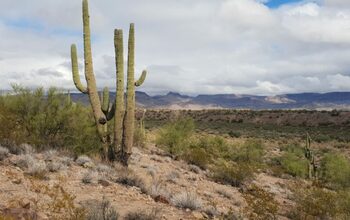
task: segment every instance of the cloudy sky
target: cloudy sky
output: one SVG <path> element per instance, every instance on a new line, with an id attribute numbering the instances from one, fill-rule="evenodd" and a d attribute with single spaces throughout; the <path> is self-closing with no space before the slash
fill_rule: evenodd
<path id="1" fill-rule="evenodd" d="M 95 73 L 99 87 L 109 86 L 112 90 L 115 84 L 115 73 L 113 35 L 114 28 L 123 28 L 126 39 L 129 22 L 135 22 L 136 29 L 136 73 L 141 73 L 142 69 L 148 69 L 149 75 L 141 90 L 153 94 L 161 94 L 171 91 L 194 95 L 198 94 L 229 93 L 269 95 L 287 93 L 343 91 L 350 91 L 350 0 L 342 0 L 218 0 L 90 0 L 91 27 L 93 36 L 93 50 Z M 28 87 L 53 86 L 69 89 L 75 88 L 72 80 L 70 64 L 70 45 L 77 42 L 81 65 L 83 62 L 81 0 L 0 0 L 0 89 L 9 89 L 11 83 L 19 83 Z M 83 65 L 80 72 L 83 79 Z"/>

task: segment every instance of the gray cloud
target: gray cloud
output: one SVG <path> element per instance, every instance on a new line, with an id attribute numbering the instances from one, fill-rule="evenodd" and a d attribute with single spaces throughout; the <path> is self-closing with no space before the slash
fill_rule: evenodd
<path id="1" fill-rule="evenodd" d="M 144 69 L 149 69 L 149 75 L 141 90 L 154 94 L 175 91 L 191 94 L 206 93 L 239 93 L 272 94 L 291 92 L 311 92 L 343 91 L 350 90 L 350 5 L 348 0 L 320 0 L 315 3 L 311 1 L 305 1 L 295 4 L 285 5 L 276 9 L 270 9 L 261 3 L 265 0 L 177 0 L 128 0 L 104 1 L 90 0 L 91 22 L 93 37 L 93 53 L 95 73 L 100 88 L 106 86 L 115 87 L 115 74 L 113 32 L 114 27 L 123 28 L 126 43 L 128 22 L 136 22 L 136 75 Z M 0 4 L 0 34 L 3 38 L 0 42 L 1 74 L 0 88 L 9 88 L 10 83 L 15 81 L 31 87 L 41 84 L 41 86 L 57 86 L 65 88 L 73 88 L 71 77 L 69 48 L 71 43 L 77 43 L 79 53 L 81 74 L 83 74 L 83 60 L 81 12 L 81 0 L 44 1 L 34 0 L 29 2 L 25 0 L 16 1 L 2 0 Z"/>

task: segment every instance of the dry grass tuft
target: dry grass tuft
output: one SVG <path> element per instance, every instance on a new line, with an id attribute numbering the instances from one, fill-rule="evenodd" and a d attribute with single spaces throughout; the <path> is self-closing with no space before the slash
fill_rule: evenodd
<path id="1" fill-rule="evenodd" d="M 201 199 L 196 193 L 192 192 L 183 192 L 172 197 L 171 202 L 177 207 L 185 209 L 196 210 L 200 209 L 202 206 L 202 201 Z"/>

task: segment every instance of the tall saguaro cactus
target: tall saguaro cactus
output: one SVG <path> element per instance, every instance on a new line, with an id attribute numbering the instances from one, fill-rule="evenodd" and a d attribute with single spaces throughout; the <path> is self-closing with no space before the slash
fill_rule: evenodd
<path id="1" fill-rule="evenodd" d="M 71 46 L 71 55 L 73 79 L 75 85 L 78 90 L 84 94 L 88 94 L 97 128 L 98 134 L 102 143 L 102 158 L 113 161 L 119 154 L 119 159 L 124 165 L 128 166 L 128 158 L 130 157 L 133 144 L 135 109 L 135 86 L 141 86 L 146 78 L 146 71 L 143 71 L 139 80 L 134 82 L 135 48 L 135 33 L 134 24 L 130 24 L 128 47 L 127 89 L 126 106 L 124 102 L 124 73 L 123 34 L 122 30 L 116 29 L 114 33 L 115 58 L 116 64 L 116 95 L 114 104 L 110 107 L 109 95 L 109 91 L 106 86 L 100 100 L 97 89 L 93 67 L 91 46 L 90 25 L 89 19 L 88 0 L 83 0 L 83 18 L 85 74 L 87 84 L 86 88 L 80 81 L 76 44 Z M 114 116 L 114 122 L 113 143 L 108 130 L 107 121 L 110 121 Z"/>
<path id="2" fill-rule="evenodd" d="M 134 24 L 130 24 L 128 46 L 128 50 L 127 73 L 127 91 L 126 108 L 123 123 L 122 145 L 121 148 L 121 162 L 126 165 L 131 154 L 133 144 L 133 140 L 135 119 L 135 86 L 141 86 L 145 80 L 147 72 L 144 69 L 139 80 L 135 82 L 134 78 L 135 68 L 134 70 L 135 58 L 135 31 Z"/>
<path id="3" fill-rule="evenodd" d="M 114 33 L 115 56 L 116 62 L 116 77 L 117 75 L 116 88 L 117 88 L 115 102 L 116 103 L 114 123 L 115 128 L 114 129 L 114 152 L 117 152 L 121 150 L 122 137 L 123 133 L 123 121 L 125 108 L 124 99 L 124 63 L 123 40 L 123 31 L 119 29 L 116 29 Z"/>

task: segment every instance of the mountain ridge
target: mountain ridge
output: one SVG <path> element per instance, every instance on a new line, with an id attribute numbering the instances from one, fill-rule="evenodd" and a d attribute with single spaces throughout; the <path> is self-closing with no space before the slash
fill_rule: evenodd
<path id="1" fill-rule="evenodd" d="M 136 102 L 139 107 L 153 109 L 195 109 L 224 108 L 249 109 L 253 110 L 272 109 L 343 109 L 350 110 L 350 92 L 310 93 L 297 93 L 277 95 L 271 96 L 255 95 L 223 94 L 201 94 L 194 96 L 185 95 L 175 92 L 169 92 L 164 95 L 148 95 L 146 92 L 138 91 L 136 93 Z M 73 93 L 71 94 L 73 101 L 88 104 L 88 96 L 78 93 Z M 110 92 L 111 99 L 115 98 L 115 92 Z"/>

